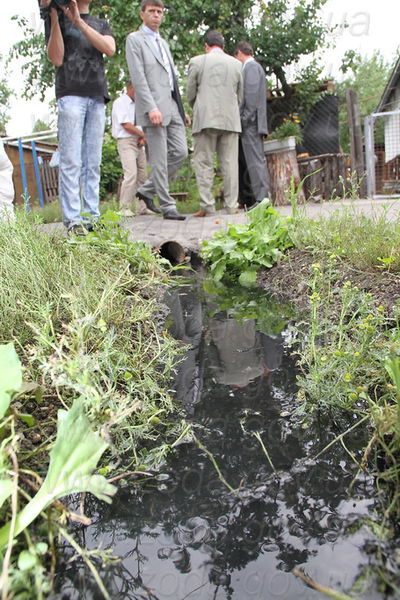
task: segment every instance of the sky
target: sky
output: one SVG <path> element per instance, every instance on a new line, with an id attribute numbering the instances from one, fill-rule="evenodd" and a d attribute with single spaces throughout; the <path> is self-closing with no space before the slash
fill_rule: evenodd
<path id="1" fill-rule="evenodd" d="M 400 6 L 398 0 L 333 0 L 328 0 L 322 11 L 324 21 L 331 26 L 347 22 L 349 26 L 345 29 L 340 29 L 330 40 L 335 43 L 335 48 L 324 51 L 322 58 L 325 65 L 325 77 L 338 76 L 342 57 L 347 49 L 358 50 L 363 55 L 371 55 L 375 49 L 379 49 L 387 60 L 392 60 L 397 54 L 400 46 L 399 29 Z M 53 91 L 49 91 L 44 104 L 34 98 L 28 101 L 20 98 L 21 88 L 23 81 L 20 64 L 15 61 L 9 71 L 9 86 L 15 90 L 17 97 L 12 99 L 11 120 L 7 127 L 8 135 L 24 135 L 30 132 L 36 119 L 50 120 L 49 102 L 53 97 Z M 1 0 L 0 11 L 1 34 L 0 39 L 0 55 L 6 56 L 12 44 L 20 39 L 21 31 L 11 17 L 16 14 L 26 17 L 36 31 L 41 27 L 37 0 Z"/>

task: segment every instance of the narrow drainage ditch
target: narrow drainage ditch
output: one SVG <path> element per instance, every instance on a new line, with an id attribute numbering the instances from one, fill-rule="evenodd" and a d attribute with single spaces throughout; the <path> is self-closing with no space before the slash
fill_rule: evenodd
<path id="1" fill-rule="evenodd" d="M 372 536 L 362 522 L 374 508 L 374 482 L 365 474 L 356 475 L 357 468 L 346 450 L 339 444 L 334 445 L 317 459 L 312 459 L 336 436 L 328 420 L 307 428 L 288 420 L 296 395 L 296 369 L 289 345 L 291 333 L 278 306 L 265 307 L 265 294 L 253 295 L 247 306 L 263 302 L 262 318 L 238 319 L 229 308 L 218 306 L 213 299 L 199 294 L 196 285 L 183 285 L 180 289 L 168 291 L 165 300 L 171 312 L 167 325 L 175 337 L 190 347 L 178 370 L 175 383 L 176 394 L 194 428 L 198 443 L 181 445 L 155 478 L 139 488 L 127 485 L 120 490 L 110 506 L 92 499 L 86 506 L 94 524 L 75 533 L 80 544 L 88 549 L 110 549 L 121 561 L 99 567 L 99 573 L 112 600 L 216 600 L 229 599 L 298 600 L 319 599 L 325 596 L 307 586 L 291 572 L 295 567 L 306 572 L 319 583 L 343 593 L 374 566 L 374 553 L 368 551 Z M 96 583 L 80 563 L 65 561 L 54 598 L 61 600 L 95 600 L 103 598 Z M 347 450 L 360 460 L 367 439 L 356 429 L 354 435 L 346 440 Z M 362 594 L 364 600 L 379 600 L 386 598 L 372 584 Z"/>

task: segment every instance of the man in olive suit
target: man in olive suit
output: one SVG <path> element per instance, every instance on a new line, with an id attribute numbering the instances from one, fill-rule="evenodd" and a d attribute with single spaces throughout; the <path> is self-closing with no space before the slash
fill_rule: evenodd
<path id="1" fill-rule="evenodd" d="M 266 80 L 264 71 L 260 64 L 254 60 L 252 47 L 247 41 L 242 41 L 237 44 L 235 51 L 235 56 L 242 64 L 242 70 L 244 86 L 244 95 L 240 111 L 242 130 L 239 144 L 239 203 L 249 207 L 262 201 L 270 192 L 269 179 L 263 147 L 263 136 L 268 134 L 266 110 Z"/>
<path id="2" fill-rule="evenodd" d="M 194 216 L 202 217 L 215 213 L 215 201 L 212 195 L 212 186 L 214 175 L 214 154 L 217 153 L 218 159 L 224 182 L 223 188 L 226 211 L 230 214 L 237 212 L 238 190 L 238 139 L 241 129 L 239 107 L 242 100 L 243 84 L 240 64 L 232 57 L 223 52 L 224 38 L 218 30 L 210 30 L 205 37 L 205 54 L 192 58 L 188 64 L 187 95 L 189 103 L 193 110 L 193 120 L 192 129 L 194 144 L 194 156 L 193 161 L 200 198 L 200 209 Z"/>

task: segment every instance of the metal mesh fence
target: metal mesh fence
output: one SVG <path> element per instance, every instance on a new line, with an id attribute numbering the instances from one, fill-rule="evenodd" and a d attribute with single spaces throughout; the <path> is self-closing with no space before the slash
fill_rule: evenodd
<path id="1" fill-rule="evenodd" d="M 368 188 L 368 194 L 373 197 L 386 197 L 391 196 L 396 197 L 400 196 L 400 109 L 396 110 L 379 113 L 375 113 L 365 118 L 365 142 Z"/>

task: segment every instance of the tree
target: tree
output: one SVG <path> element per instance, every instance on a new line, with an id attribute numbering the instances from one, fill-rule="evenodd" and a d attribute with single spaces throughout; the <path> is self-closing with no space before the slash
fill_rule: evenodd
<path id="1" fill-rule="evenodd" d="M 34 95 L 39 95 L 40 99 L 43 101 L 47 89 L 53 84 L 54 78 L 54 67 L 47 58 L 43 33 L 36 33 L 33 28 L 29 27 L 27 19 L 23 17 L 16 16 L 12 18 L 17 21 L 23 32 L 20 41 L 13 45 L 9 53 L 8 62 L 21 57 L 28 59 L 22 66 L 22 70 L 26 75 L 26 80 L 24 84 L 22 95 L 25 98 L 29 99 Z"/>
<path id="2" fill-rule="evenodd" d="M 220 0 L 191 0 L 185 3 L 176 1 L 168 6 L 163 27 L 163 34 L 168 40 L 177 65 L 183 71 L 191 56 L 202 51 L 204 32 L 210 28 L 221 29 L 226 39 L 226 50 L 231 53 L 237 41 L 247 39 L 253 43 L 257 58 L 263 65 L 268 74 L 275 74 L 285 94 L 290 95 L 292 90 L 287 81 L 285 69 L 298 61 L 301 56 L 308 55 L 325 45 L 330 28 L 322 22 L 318 12 L 327 0 L 275 0 Z M 139 3 L 128 3 L 124 0 L 100 0 L 91 7 L 93 14 L 106 18 L 110 23 L 117 42 L 117 51 L 114 57 L 106 60 L 107 77 L 112 95 L 123 88 L 122 78 L 126 70 L 124 53 L 126 36 L 140 25 Z M 37 91 L 43 96 L 45 89 L 52 84 L 54 70 L 46 58 L 43 35 L 35 33 L 27 24 L 26 20 L 19 18 L 19 22 L 24 31 L 23 39 L 15 44 L 11 56 L 24 56 L 30 59 L 24 68 L 27 74 L 26 97 Z"/>
<path id="3" fill-rule="evenodd" d="M 337 83 L 336 88 L 339 98 L 341 106 L 340 118 L 341 126 L 341 144 L 344 149 L 348 149 L 349 143 L 349 134 L 347 121 L 346 100 L 345 91 L 349 88 L 357 92 L 360 106 L 361 117 L 371 114 L 376 108 L 389 78 L 393 65 L 386 61 L 379 50 L 375 50 L 371 56 L 372 57 L 362 56 L 357 52 L 351 51 L 346 52 L 342 61 L 341 71 L 347 76 L 341 82 Z M 376 131 L 376 142 L 383 141 L 383 126 Z"/>
<path id="4" fill-rule="evenodd" d="M 10 107 L 10 98 L 13 93 L 8 86 L 7 79 L 4 77 L 0 79 L 0 135 L 6 135 L 6 125 L 9 120 L 8 112 Z M 0 55 L 0 64 L 2 64 L 2 55 Z M 3 73 L 6 71 L 2 68 Z"/>
<path id="5" fill-rule="evenodd" d="M 348 88 L 355 90 L 362 101 L 362 113 L 364 116 L 373 112 L 378 104 L 387 82 L 392 69 L 393 65 L 385 59 L 379 50 L 375 50 L 371 57 L 363 56 L 353 51 L 348 51 L 343 58 L 341 70 L 344 74 L 349 73 L 341 82 L 337 84 L 337 89 L 341 100 L 345 100 L 345 90 Z"/>
<path id="6" fill-rule="evenodd" d="M 333 30 L 328 25 L 324 24 L 319 14 L 320 10 L 327 0 L 297 0 L 295 5 L 289 0 L 269 0 L 263 4 L 260 21 L 258 25 L 252 27 L 249 32 L 249 36 L 255 50 L 256 55 L 268 74 L 274 74 L 281 84 L 283 92 L 286 97 L 291 95 L 293 91 L 287 80 L 286 71 L 289 66 L 297 63 L 302 56 L 309 55 L 327 45 L 327 35 Z"/>
<path id="7" fill-rule="evenodd" d="M 50 123 L 47 122 L 41 119 L 36 119 L 32 129 L 32 132 L 41 132 L 50 130 L 53 128 Z"/>

